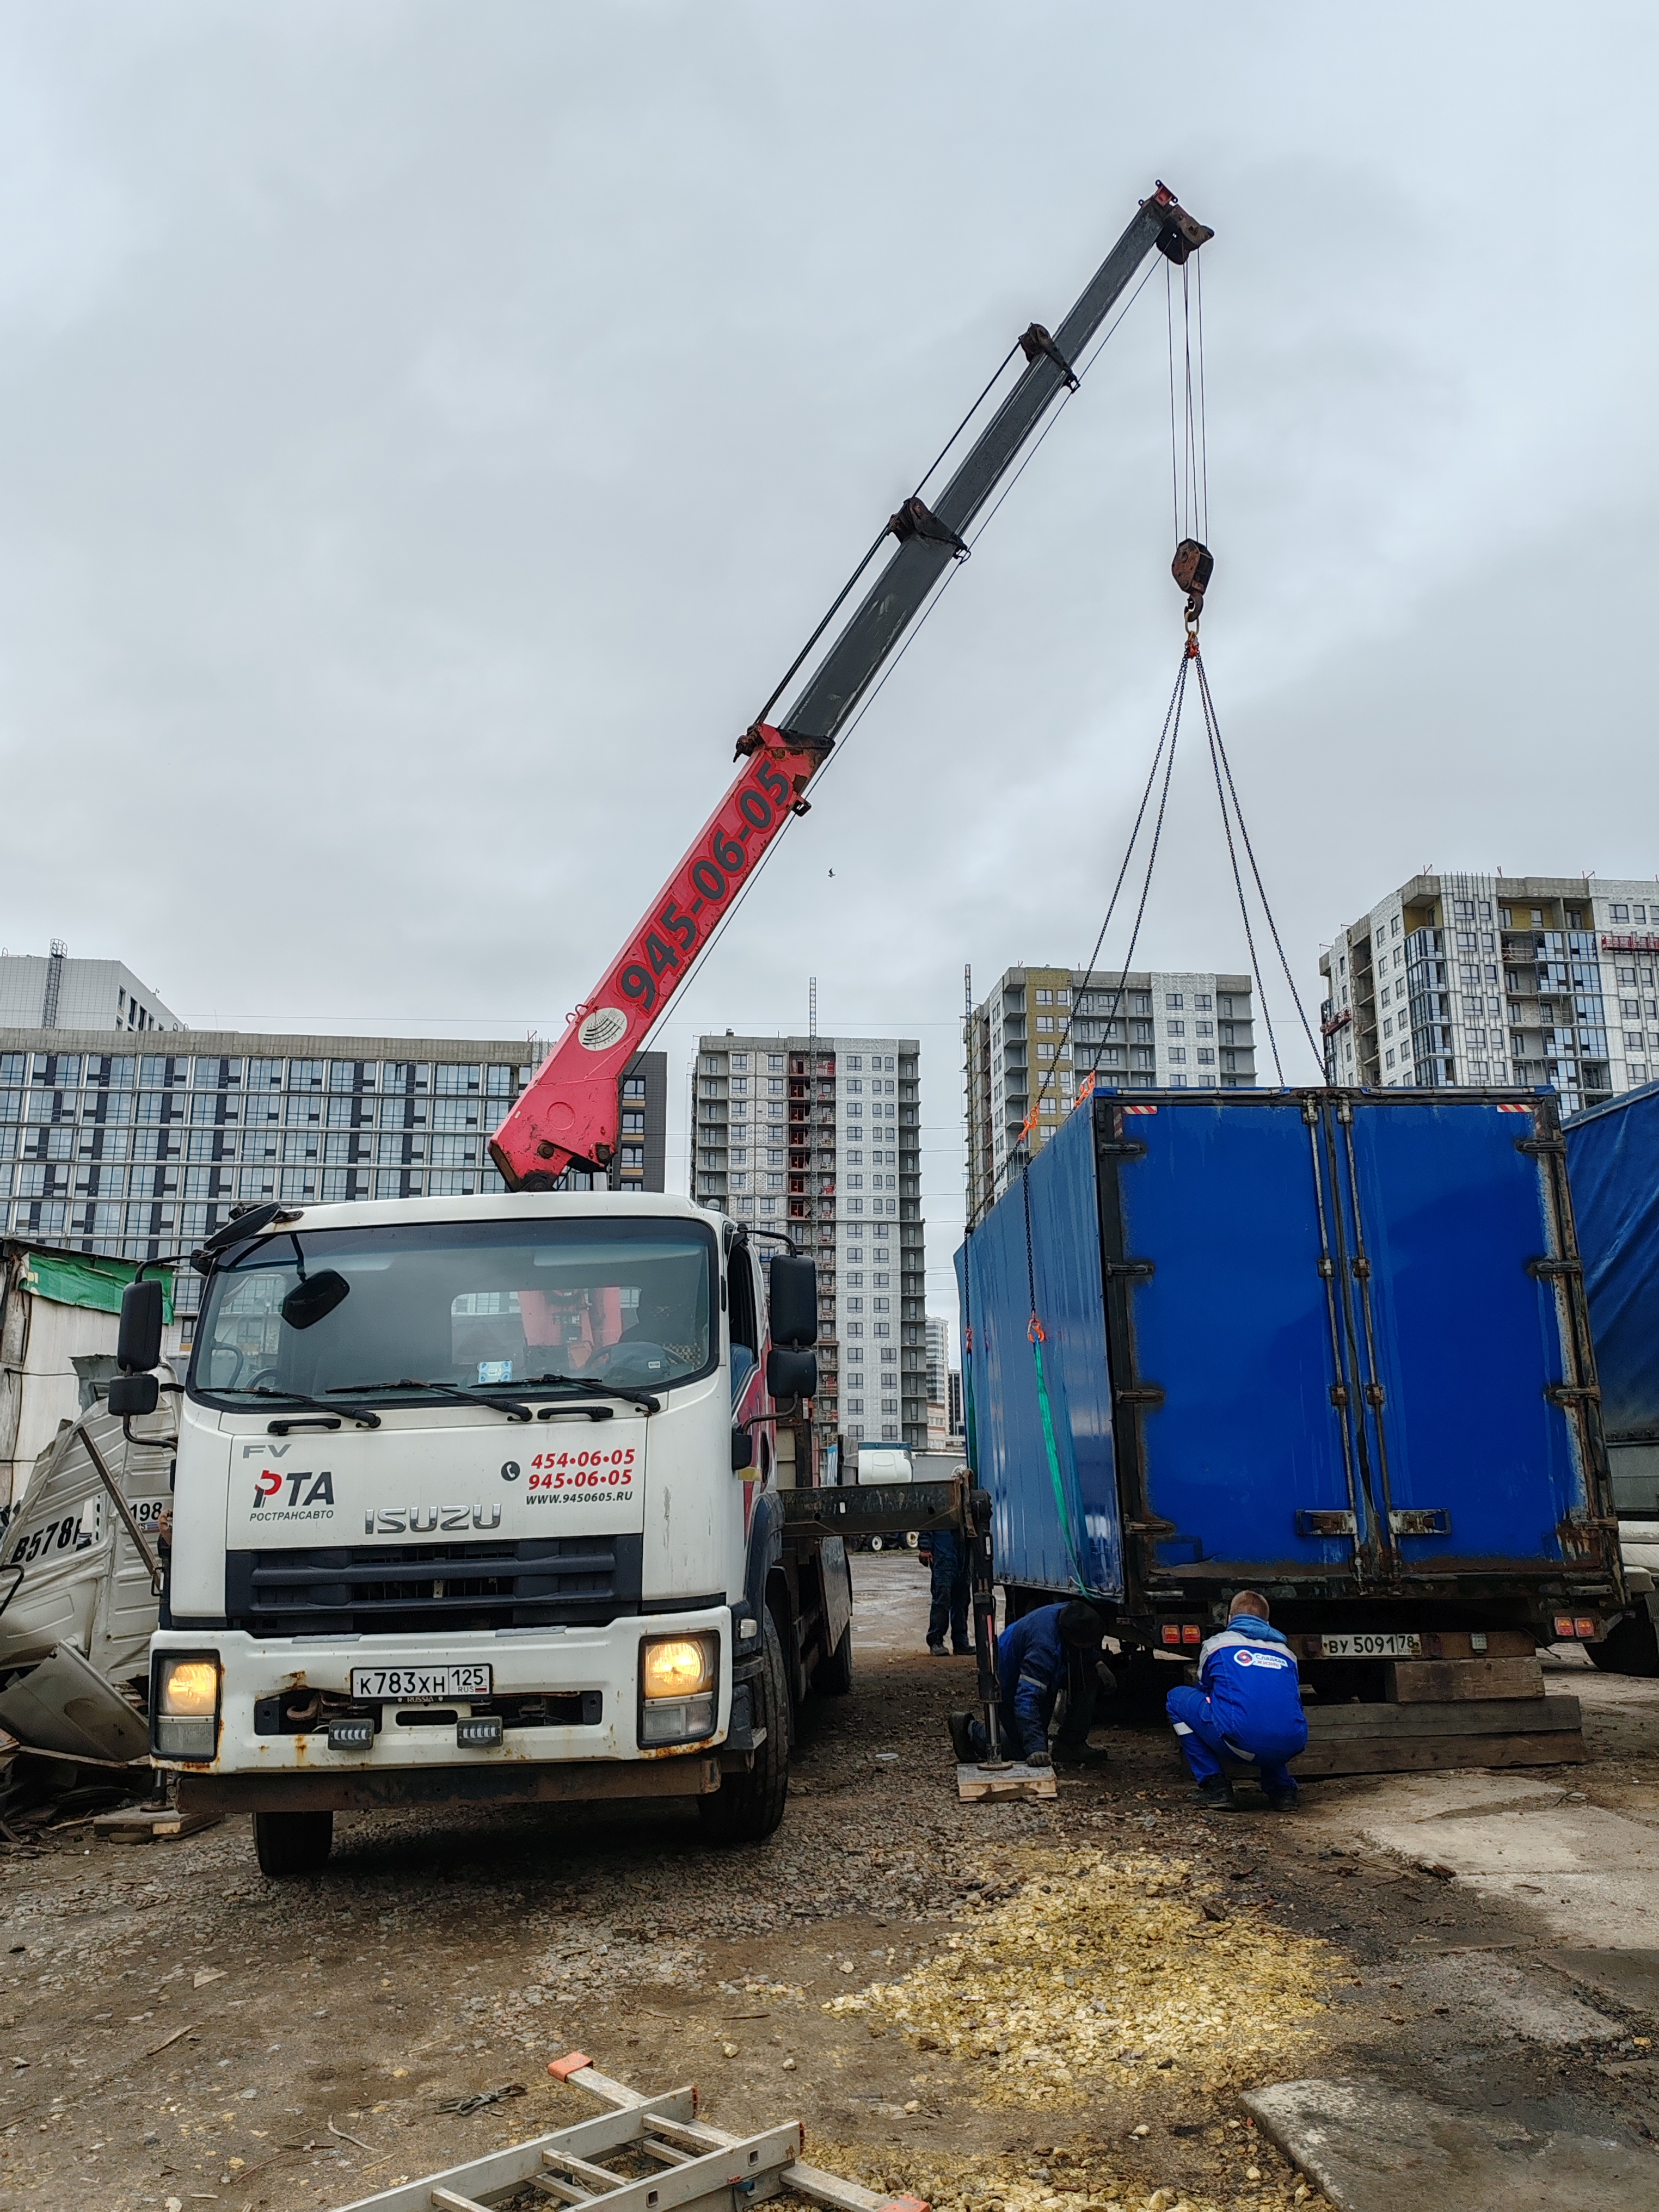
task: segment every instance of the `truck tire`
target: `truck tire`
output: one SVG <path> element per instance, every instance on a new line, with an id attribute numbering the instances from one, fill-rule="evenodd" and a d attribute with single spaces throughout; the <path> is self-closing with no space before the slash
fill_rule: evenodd
<path id="1" fill-rule="evenodd" d="M 722 1845 L 759 1843 L 771 1835 L 781 1821 L 787 1795 L 790 1711 L 782 1648 L 769 1611 L 764 1614 L 763 1668 L 757 1681 L 758 1717 L 767 1729 L 766 1741 L 753 1755 L 753 1765 L 745 1772 L 726 1775 L 717 1792 L 697 1800 L 698 1816 L 708 1841 Z"/>
<path id="2" fill-rule="evenodd" d="M 1593 1664 L 1600 1669 L 1631 1677 L 1652 1678 L 1659 1675 L 1659 1637 L 1651 1616 L 1644 1606 L 1617 1620 L 1602 1640 L 1583 1646 Z"/>
<path id="3" fill-rule="evenodd" d="M 813 1687 L 818 1693 L 830 1696 L 845 1696 L 852 1691 L 853 1684 L 852 1625 L 849 1621 L 834 1650 L 821 1662 L 814 1674 Z"/>
<path id="4" fill-rule="evenodd" d="M 264 1812 L 253 1814 L 254 1839 L 259 1869 L 269 1877 L 284 1877 L 320 1871 L 330 1856 L 333 1838 L 333 1814 L 331 1811 L 315 1812 Z"/>

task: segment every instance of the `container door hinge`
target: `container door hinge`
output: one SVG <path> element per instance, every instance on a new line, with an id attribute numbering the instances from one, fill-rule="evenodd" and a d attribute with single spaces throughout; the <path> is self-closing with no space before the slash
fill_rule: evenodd
<path id="1" fill-rule="evenodd" d="M 1144 1519 L 1129 1521 L 1125 1523 L 1126 1533 L 1134 1535 L 1156 1539 L 1175 1536 L 1178 1533 L 1176 1522 L 1152 1515 Z"/>
<path id="2" fill-rule="evenodd" d="M 1329 1395 L 1332 1405 L 1340 1409 L 1346 1409 L 1350 1402 L 1350 1395 L 1346 1384 L 1339 1382 L 1330 1386 Z"/>
<path id="3" fill-rule="evenodd" d="M 1146 1158 L 1147 1151 L 1146 1144 L 1138 1140 L 1121 1139 L 1103 1139 L 1098 1141 L 1097 1149 L 1100 1156 L 1127 1161 Z"/>
<path id="4" fill-rule="evenodd" d="M 1354 1537 L 1357 1533 L 1355 1512 L 1348 1510 L 1304 1509 L 1297 1511 L 1296 1522 L 1297 1534 L 1304 1537 Z"/>
<path id="5" fill-rule="evenodd" d="M 1544 1396 L 1557 1406 L 1567 1407 L 1577 1401 L 1600 1402 L 1601 1394 L 1598 1385 L 1589 1383 L 1563 1383 L 1546 1385 Z"/>
<path id="6" fill-rule="evenodd" d="M 1517 1152 L 1535 1157 L 1565 1157 L 1566 1149 L 1565 1139 L 1559 1135 L 1542 1138 L 1528 1138 L 1517 1139 L 1516 1145 Z"/>
<path id="7" fill-rule="evenodd" d="M 1370 1259 L 1363 1255 L 1355 1256 L 1351 1262 L 1352 1272 L 1355 1279 L 1363 1281 L 1370 1279 L 1372 1272 Z"/>
<path id="8" fill-rule="evenodd" d="M 1449 1509 L 1407 1509 L 1389 1511 L 1389 1528 L 1394 1536 L 1449 1536 L 1451 1531 Z"/>
<path id="9" fill-rule="evenodd" d="M 1146 1259 L 1126 1259 L 1122 1260 L 1108 1260 L 1103 1262 L 1103 1271 L 1108 1278 L 1150 1278 L 1156 1273 L 1155 1262 Z"/>
<path id="10" fill-rule="evenodd" d="M 1577 1260 L 1568 1258 L 1538 1257 L 1528 1261 L 1526 1264 L 1528 1273 L 1540 1279 L 1579 1277 L 1583 1273 L 1582 1265 Z"/>
<path id="11" fill-rule="evenodd" d="M 1370 1382 L 1364 1384 L 1363 1394 L 1366 1404 L 1375 1409 L 1381 1409 L 1386 1402 L 1385 1387 L 1378 1382 Z"/>
<path id="12" fill-rule="evenodd" d="M 1166 1394 L 1163 1387 L 1154 1384 L 1144 1384 L 1118 1389 L 1114 1395 L 1120 1405 L 1159 1407 L 1165 1403 Z"/>

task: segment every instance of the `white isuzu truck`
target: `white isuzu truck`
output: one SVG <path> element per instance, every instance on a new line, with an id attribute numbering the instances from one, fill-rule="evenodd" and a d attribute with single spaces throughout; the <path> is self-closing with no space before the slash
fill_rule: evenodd
<path id="1" fill-rule="evenodd" d="M 763 1271 L 740 1223 L 667 1196 L 573 1191 L 571 1172 L 605 1173 L 617 1158 L 627 1072 L 805 797 L 836 743 L 1061 402 L 1114 308 L 1153 252 L 1180 266 L 1212 235 L 1158 183 L 1055 330 L 1032 322 L 915 494 L 903 502 L 745 732 L 728 790 L 489 1143 L 509 1195 L 249 1210 L 220 1225 L 196 1256 L 208 1285 L 180 1404 L 170 1583 L 149 1678 L 154 1755 L 179 1773 L 181 1802 L 250 1809 L 268 1873 L 314 1868 L 328 1853 L 335 1809 L 438 1802 L 660 1796 L 693 1798 L 712 1836 L 758 1838 L 777 1825 L 787 1790 L 789 1711 L 811 1683 L 842 1690 L 850 1680 L 850 1589 L 842 1537 L 856 1493 L 827 1493 L 786 1516 L 778 1473 L 811 1487 L 817 1303 L 814 1265 L 790 1249 Z M 836 1217 L 864 1214 L 861 1171 L 845 1196 L 803 1085 L 760 1201 L 833 1251 Z M 130 1418 L 156 1407 L 160 1288 L 131 1291 L 110 1409 Z M 918 1518 L 868 1491 L 862 1525 L 890 1534 L 963 1510 L 952 1484 Z M 1193 628 L 1212 567 L 1206 548 L 1183 540 L 1172 567 Z M 870 1208 L 917 1221 L 920 1194 L 902 1178 Z M 980 1686 L 994 1730 L 996 1692 L 987 1626 Z M 961 441 L 963 450 L 930 506 L 920 496 Z M 895 546 L 857 592 L 886 537 Z"/>
<path id="2" fill-rule="evenodd" d="M 765 1266 L 739 1225 L 672 1196 L 565 1192 L 283 1209 L 263 1205 L 223 1227 L 199 1256 L 207 1286 L 179 1407 L 169 1583 L 150 1662 L 152 1753 L 178 1776 L 181 1804 L 251 1811 L 261 1866 L 270 1875 L 314 1869 L 329 1854 L 336 1810 L 438 1803 L 678 1797 L 693 1802 L 711 1839 L 759 1839 L 777 1826 L 787 1792 L 792 1698 L 851 1684 L 850 1579 L 840 1538 L 785 1532 L 778 1477 L 811 1472 L 778 1449 L 779 1429 L 816 1388 L 817 1287 L 812 1261 L 781 1253 Z M 155 1389 L 143 1285 L 131 1293 L 112 1410 L 141 1413 Z"/>

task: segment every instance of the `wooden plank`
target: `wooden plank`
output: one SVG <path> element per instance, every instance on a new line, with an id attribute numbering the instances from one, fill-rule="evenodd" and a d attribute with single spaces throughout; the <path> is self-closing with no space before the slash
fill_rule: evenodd
<path id="1" fill-rule="evenodd" d="M 1311 1740 L 1320 1741 L 1353 1738 L 1428 1736 L 1435 1734 L 1507 1735 L 1533 1731 L 1577 1730 L 1581 1724 L 1581 1711 L 1577 1698 L 1548 1696 L 1540 1698 L 1522 1698 L 1431 1705 L 1348 1704 L 1328 1705 L 1310 1704 L 1306 1710 Z"/>
<path id="2" fill-rule="evenodd" d="M 989 1770 L 975 1764 L 957 1764 L 957 1773 L 959 1801 L 965 1802 L 1054 1799 L 1057 1795 L 1056 1779 L 1053 1768 L 1035 1768 L 1016 1761 L 1005 1769 Z"/>
<path id="3" fill-rule="evenodd" d="M 1493 1658 L 1433 1659 L 1389 1662 L 1385 1668 L 1385 1695 L 1392 1702 L 1413 1703 L 1543 1698 L 1545 1692 L 1541 1662 L 1534 1656 Z"/>
<path id="4" fill-rule="evenodd" d="M 102 1840 L 129 1844 L 177 1839 L 223 1822 L 223 1814 L 204 1810 L 188 1813 L 170 1808 L 154 1809 L 137 1808 L 96 1815 L 89 1823 L 95 1837 Z"/>
<path id="5" fill-rule="evenodd" d="M 1313 1777 L 1378 1772 L 1444 1771 L 1457 1768 L 1500 1768 L 1581 1763 L 1588 1757 L 1581 1731 L 1570 1729 L 1498 1735 L 1438 1735 L 1423 1738 L 1338 1739 L 1310 1745 L 1304 1753 L 1288 1763 L 1297 1776 Z M 1248 1776 L 1252 1769 L 1229 1762 L 1231 1771 Z"/>

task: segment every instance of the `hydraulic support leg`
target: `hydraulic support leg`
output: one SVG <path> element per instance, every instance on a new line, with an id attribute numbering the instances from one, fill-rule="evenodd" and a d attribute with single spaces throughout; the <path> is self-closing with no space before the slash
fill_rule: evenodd
<path id="1" fill-rule="evenodd" d="M 1010 1764 L 1000 1738 L 1001 1697 L 998 1669 L 991 1503 L 989 1492 L 964 1486 L 963 1506 L 963 1534 L 970 1563 L 972 1616 L 978 1690 L 990 1755 L 981 1765 L 1004 1768 Z"/>

